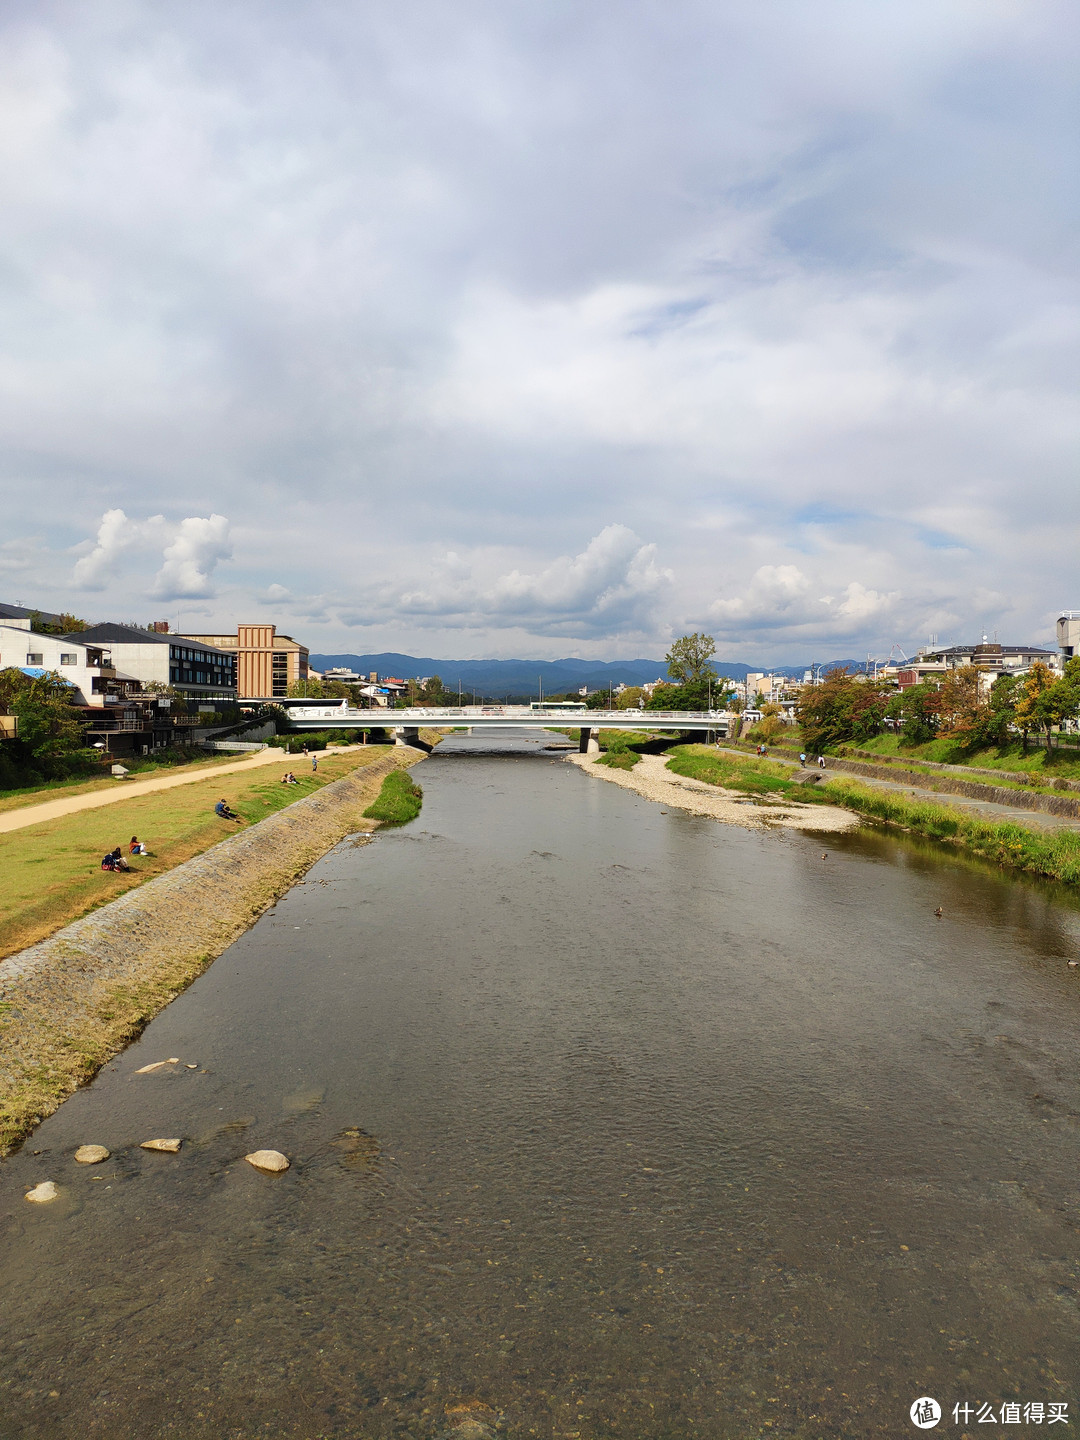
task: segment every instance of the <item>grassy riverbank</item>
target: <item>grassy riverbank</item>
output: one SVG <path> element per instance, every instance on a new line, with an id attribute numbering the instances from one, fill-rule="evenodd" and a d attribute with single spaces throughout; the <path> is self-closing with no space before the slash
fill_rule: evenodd
<path id="1" fill-rule="evenodd" d="M 792 779 L 790 767 L 695 746 L 680 746 L 669 757 L 668 768 L 683 775 L 742 793 L 837 805 L 866 816 L 955 846 L 998 864 L 1044 876 L 1071 885 L 1080 885 L 1080 833 L 1071 830 L 1039 831 L 1008 821 L 983 820 L 964 813 L 957 807 L 914 799 L 899 793 L 875 789 L 854 779 L 833 778 L 807 786 Z"/>
<path id="2" fill-rule="evenodd" d="M 422 803 L 422 790 L 406 771 L 394 771 L 385 777 L 378 798 L 363 812 L 365 817 L 376 821 L 385 827 L 404 825 L 419 815 Z"/>
<path id="3" fill-rule="evenodd" d="M 43 941 L 32 956 L 0 964 L 0 1156 L 143 1030 L 145 1025 L 254 922 L 303 872 L 345 836 L 368 827 L 361 815 L 375 799 L 386 772 L 415 763 L 424 755 L 401 747 L 368 747 L 320 765 L 317 782 L 309 779 L 297 800 L 297 787 L 280 786 L 280 780 L 258 782 L 237 808 L 245 806 L 264 823 L 229 829 L 225 840 L 158 876 L 142 870 L 125 895 L 110 885 L 99 909 Z M 268 800 L 259 798 L 257 786 L 279 784 Z M 105 882 L 122 879 L 102 873 Z"/>
<path id="4" fill-rule="evenodd" d="M 298 767 L 297 785 L 282 785 L 276 765 L 217 777 L 212 770 L 205 780 L 39 823 L 0 838 L 0 958 L 36 942 L 79 917 L 214 846 L 240 828 L 259 821 L 355 769 L 387 757 L 391 747 L 366 747 L 343 753 L 325 752 L 316 774 Z M 132 834 L 145 841 L 152 854 L 146 858 L 132 857 L 130 874 L 104 872 L 99 868 L 102 854 L 120 844 L 125 854 Z M 214 804 L 223 794 L 241 817 L 241 826 L 220 820 L 213 812 Z M 235 764 L 235 754 L 222 757 Z"/>

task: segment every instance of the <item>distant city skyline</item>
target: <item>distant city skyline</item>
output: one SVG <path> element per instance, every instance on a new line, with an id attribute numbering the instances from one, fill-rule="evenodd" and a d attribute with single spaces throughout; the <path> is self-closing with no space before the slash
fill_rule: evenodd
<path id="1" fill-rule="evenodd" d="M 8 141 L 0 148 L 1 598 L 110 620 L 166 618 L 191 632 L 271 620 L 319 653 L 455 653 L 464 658 L 604 658 L 661 654 L 679 633 L 708 630 L 721 658 L 774 666 L 988 634 L 1051 646 L 1057 610 L 1080 607 L 1077 364 L 1076 172 L 1077 10 L 1055 0 L 973 6 L 969 0 L 885 0 L 879 5 L 598 0 L 593 5 L 403 0 L 394 6 L 265 3 L 255 7 L 15 0 L 0 16 L 0 83 Z"/>

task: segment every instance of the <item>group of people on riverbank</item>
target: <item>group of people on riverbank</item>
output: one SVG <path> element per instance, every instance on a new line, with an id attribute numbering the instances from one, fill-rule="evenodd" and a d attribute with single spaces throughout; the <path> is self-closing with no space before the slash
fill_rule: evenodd
<path id="1" fill-rule="evenodd" d="M 123 854 L 121 846 L 117 846 L 111 851 L 106 853 L 101 862 L 101 870 L 111 872 L 129 872 L 132 868 Z M 129 841 L 128 854 L 135 857 L 149 857 L 150 853 L 147 846 L 134 834 Z"/>

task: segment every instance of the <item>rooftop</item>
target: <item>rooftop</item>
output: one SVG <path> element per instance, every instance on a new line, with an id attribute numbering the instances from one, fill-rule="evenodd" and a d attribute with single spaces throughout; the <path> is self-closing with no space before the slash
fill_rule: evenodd
<path id="1" fill-rule="evenodd" d="M 67 640 L 94 645 L 129 644 L 153 644 L 163 645 L 180 644 L 188 646 L 192 643 L 187 637 L 145 630 L 138 627 L 108 622 L 62 637 Z M 204 642 L 198 642 L 201 648 L 211 653 L 221 655 L 232 660 L 234 656 Z"/>

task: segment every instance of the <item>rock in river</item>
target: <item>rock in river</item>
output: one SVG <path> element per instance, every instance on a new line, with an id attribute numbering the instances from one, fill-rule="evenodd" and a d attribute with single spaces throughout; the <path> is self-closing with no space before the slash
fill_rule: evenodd
<path id="1" fill-rule="evenodd" d="M 80 1146 L 75 1153 L 74 1158 L 77 1162 L 85 1164 L 95 1164 L 103 1162 L 110 1158 L 110 1152 L 105 1146 L 89 1144 Z"/>
<path id="2" fill-rule="evenodd" d="M 280 1172 L 289 1168 L 290 1163 L 286 1156 L 275 1150 L 260 1150 L 244 1156 L 248 1163 L 261 1170 L 271 1172 Z"/>
<path id="3" fill-rule="evenodd" d="M 58 1188 L 53 1181 L 43 1181 L 26 1193 L 25 1199 L 34 1203 L 47 1203 L 57 1198 L 59 1194 Z"/>
<path id="4" fill-rule="evenodd" d="M 180 1150 L 182 1142 L 180 1138 L 156 1138 L 141 1143 L 140 1148 L 156 1151 L 175 1153 Z"/>

